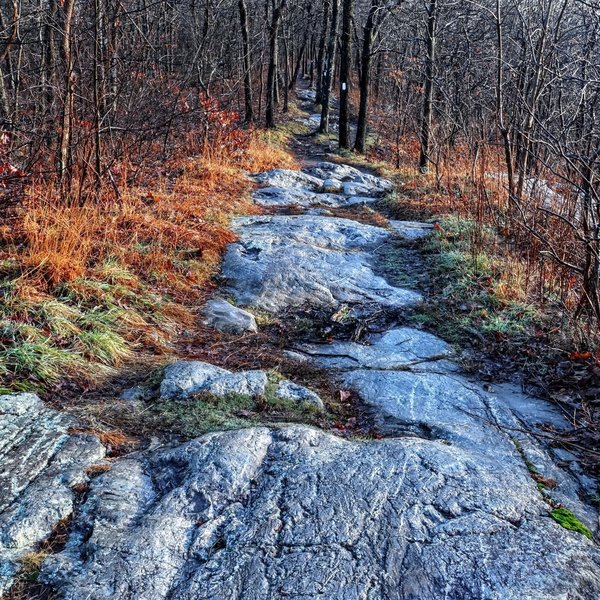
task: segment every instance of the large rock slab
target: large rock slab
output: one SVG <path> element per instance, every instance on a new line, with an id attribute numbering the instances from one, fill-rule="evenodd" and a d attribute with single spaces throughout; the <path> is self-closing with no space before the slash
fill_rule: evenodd
<path id="1" fill-rule="evenodd" d="M 335 308 L 344 303 L 352 305 L 371 306 L 398 309 L 418 303 L 422 298 L 418 293 L 390 286 L 383 278 L 375 274 L 372 265 L 372 251 L 390 238 L 390 232 L 384 229 L 344 219 L 308 215 L 296 216 L 275 216 L 242 218 L 235 221 L 234 228 L 240 240 L 230 246 L 224 259 L 222 274 L 228 292 L 232 294 L 239 305 L 256 307 L 271 313 L 278 313 L 284 310 L 313 307 Z"/>
<path id="2" fill-rule="evenodd" d="M 445 360 L 453 354 L 451 347 L 439 338 L 426 332 L 406 327 L 401 327 L 377 334 L 371 334 L 363 344 L 349 341 L 334 341 L 329 344 L 301 344 L 295 351 L 321 367 L 332 369 L 360 369 L 399 370 L 413 367 L 421 369 L 455 370 L 455 366 Z"/>
<path id="3" fill-rule="evenodd" d="M 237 598 L 247 600 L 311 599 L 338 600 L 439 600 L 490 599 L 515 600 L 596 599 L 600 593 L 600 555 L 591 540 L 564 529 L 548 517 L 548 510 L 522 462 L 510 454 L 503 462 L 437 441 L 410 438 L 352 443 L 301 425 L 273 431 L 261 428 L 208 435 L 171 450 L 138 455 L 120 461 L 113 469 L 95 480 L 64 551 L 44 562 L 41 579 L 55 586 L 59 599 L 176 600 Z"/>
<path id="4" fill-rule="evenodd" d="M 302 188 L 267 187 L 256 190 L 253 194 L 253 200 L 257 205 L 274 208 L 296 207 L 307 208 L 318 206 L 333 208 L 339 208 L 372 203 L 377 201 L 377 198 L 373 198 L 362 196 L 357 196 L 349 197 L 342 194 L 334 193 L 318 193 Z"/>
<path id="5" fill-rule="evenodd" d="M 342 385 L 357 392 L 370 411 L 378 430 L 386 435 L 415 435 L 429 439 L 443 440 L 496 463 L 499 469 L 514 463 L 527 464 L 538 473 L 555 481 L 556 487 L 544 491 L 555 503 L 567 505 L 593 531 L 598 530 L 598 515 L 594 508 L 582 501 L 581 497 L 590 492 L 573 473 L 561 468 L 562 461 L 546 441 L 547 435 L 542 427 L 549 423 L 559 429 L 568 430 L 569 424 L 557 414 L 550 415 L 539 407 L 543 400 L 530 397 L 511 386 L 502 386 L 489 390 L 457 373 L 439 372 L 388 371 L 358 369 L 340 373 Z"/>
<path id="6" fill-rule="evenodd" d="M 316 192 L 321 192 L 324 180 L 301 171 L 285 169 L 275 169 L 270 171 L 254 175 L 255 181 L 265 187 L 292 188 L 298 188 Z"/>
<path id="7" fill-rule="evenodd" d="M 86 469 L 101 460 L 106 451 L 96 436 L 84 434 L 70 434 L 69 430 L 77 424 L 73 419 L 49 408 L 34 394 L 24 394 L 0 396 L 0 598 L 9 588 L 14 576 L 20 567 L 18 560 L 37 549 L 39 543 L 49 538 L 58 523 L 72 514 L 76 498 L 73 486 L 89 482 Z"/>
<path id="8" fill-rule="evenodd" d="M 362 191 L 357 194 L 355 191 L 348 191 L 346 195 L 373 195 L 378 196 L 391 192 L 394 188 L 393 183 L 385 179 L 362 171 L 349 165 L 329 162 L 322 162 L 303 171 L 322 180 L 335 180 L 361 187 Z"/>
<path id="9" fill-rule="evenodd" d="M 253 179 L 263 186 L 253 194 L 253 199 L 256 204 L 266 207 L 288 207 L 295 206 L 306 208 L 321 206 L 336 208 L 371 203 L 392 190 L 394 185 L 387 180 L 360 171 L 348 165 L 323 162 L 302 171 L 278 169 L 255 175 Z"/>

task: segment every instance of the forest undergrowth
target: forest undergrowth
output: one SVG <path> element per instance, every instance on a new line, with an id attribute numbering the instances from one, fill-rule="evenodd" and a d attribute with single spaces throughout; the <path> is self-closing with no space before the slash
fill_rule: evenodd
<path id="1" fill-rule="evenodd" d="M 80 392 L 113 377 L 123 366 L 159 360 L 174 352 L 182 330 L 192 331 L 199 321 L 197 311 L 212 286 L 211 280 L 226 245 L 235 239 L 227 224 L 232 216 L 256 211 L 248 197 L 252 184 L 245 174 L 277 167 L 294 167 L 294 158 L 268 133 L 239 127 L 237 116 L 222 110 L 214 113 L 211 132 L 183 132 L 167 161 L 118 165 L 118 196 L 109 186 L 92 202 L 66 201 L 60 190 L 42 179 L 25 184 L 22 201 L 10 211 L 0 232 L 0 269 L 2 304 L 0 310 L 0 376 L 3 392 L 34 391 L 42 394 L 72 388 Z"/>

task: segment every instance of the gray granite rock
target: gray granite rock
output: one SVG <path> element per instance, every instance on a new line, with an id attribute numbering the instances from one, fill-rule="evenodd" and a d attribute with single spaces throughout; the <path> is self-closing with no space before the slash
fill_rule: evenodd
<path id="1" fill-rule="evenodd" d="M 322 399 L 314 392 L 304 387 L 287 380 L 279 382 L 274 394 L 280 399 L 296 403 L 302 406 L 309 407 L 322 411 L 325 409 Z"/>
<path id="2" fill-rule="evenodd" d="M 160 396 L 165 399 L 183 399 L 202 392 L 221 397 L 233 394 L 255 397 L 264 395 L 267 383 L 267 374 L 263 371 L 257 370 L 243 371 L 234 373 L 208 363 L 197 361 L 180 361 L 166 367 L 160 387 Z"/>
<path id="3" fill-rule="evenodd" d="M 78 484 L 88 483 L 86 469 L 102 459 L 106 451 L 96 436 L 68 432 L 77 425 L 76 420 L 47 407 L 36 395 L 24 393 L 0 396 L 0 598 L 9 589 L 14 576 L 20 567 L 19 560 L 38 548 L 38 544 L 50 537 L 55 527 L 64 519 L 70 517 L 74 509 L 76 495 L 72 488 Z"/>
<path id="4" fill-rule="evenodd" d="M 583 474 L 563 468 L 574 457 L 556 453 L 541 437 L 543 421 L 566 426 L 558 416 L 517 390 L 505 386 L 489 389 L 467 379 L 450 360 L 450 346 L 430 334 L 403 327 L 367 337 L 366 344 L 335 340 L 331 345 L 302 344 L 301 357 L 331 369 L 341 390 L 354 390 L 387 440 L 348 441 L 305 426 L 258 428 L 209 435 L 168 449 L 152 449 L 117 460 L 112 470 L 95 479 L 86 499 L 77 514 L 65 549 L 45 561 L 40 578 L 54 587 L 58 600 L 190 600 L 195 599 L 290 600 L 596 600 L 600 595 L 600 552 L 592 540 L 563 528 L 549 517 L 550 505 L 527 470 L 533 465 L 557 484 L 543 493 L 569 508 L 596 533 L 597 512 L 582 500 L 588 482 Z M 237 302 L 275 313 L 315 307 L 357 310 L 401 309 L 421 300 L 419 294 L 390 286 L 373 272 L 372 253 L 395 236 L 391 231 L 342 219 L 306 215 L 295 217 L 252 217 L 235 221 L 239 241 L 228 248 L 222 274 Z M 67 496 L 60 514 L 70 511 L 66 467 L 79 464 L 87 453 L 62 455 L 74 436 L 53 437 L 48 433 L 67 426 L 56 413 L 44 418 L 42 451 L 31 452 L 24 441 L 1 478 L 12 477 L 6 487 L 9 503 L 18 501 L 26 517 L 15 530 L 0 520 L 0 559 L 15 539 L 25 549 L 54 518 L 47 518 L 56 491 Z M 161 387 L 162 397 L 177 399 L 198 393 L 264 395 L 268 381 L 264 371 L 231 372 L 203 362 L 179 362 L 167 368 Z M 345 165 L 321 162 L 306 173 L 278 170 L 256 177 L 259 182 L 300 195 L 319 196 L 325 179 L 340 181 L 347 191 L 375 196 L 389 191 L 389 183 Z M 4 413 L 0 397 L 0 422 L 19 423 L 17 430 L 40 426 L 34 413 L 45 410 L 38 400 L 19 418 L 14 401 Z M 274 391 L 280 398 L 319 405 L 320 398 L 311 391 L 284 380 Z M 41 465 L 54 478 L 20 488 L 13 483 L 20 469 L 36 482 L 38 455 L 45 456 L 46 447 L 61 448 Z M 420 224 L 391 224 L 402 236 L 413 239 L 428 229 Z M 0 434 L 0 458 L 4 450 L 4 437 Z"/>
<path id="5" fill-rule="evenodd" d="M 247 332 L 258 332 L 255 316 L 247 311 L 241 309 L 222 299 L 214 299 L 207 302 L 204 311 L 205 323 L 209 326 L 222 332 L 234 334 L 241 334 Z"/>
<path id="6" fill-rule="evenodd" d="M 325 179 L 323 183 L 323 192 L 328 193 L 341 194 L 343 191 L 343 187 L 342 183 L 338 180 L 334 179 Z"/>
<path id="7" fill-rule="evenodd" d="M 44 562 L 41 578 L 56 587 L 59 599 L 176 600 L 237 598 L 247 600 L 265 600 L 322 598 L 326 600 L 440 600 L 555 600 L 559 598 L 594 600 L 600 593 L 600 556 L 594 544 L 579 534 L 567 531 L 548 517 L 548 510 L 522 462 L 508 455 L 506 462 L 433 440 L 410 438 L 353 443 L 300 425 L 274 431 L 258 429 L 212 434 L 170 450 L 138 455 L 121 461 L 110 471 L 95 480 L 64 551 Z"/>
<path id="8" fill-rule="evenodd" d="M 389 224 L 393 231 L 400 235 L 402 237 L 409 240 L 414 240 L 426 237 L 432 234 L 435 225 L 420 222 L 406 221 L 390 220 Z"/>
<path id="9" fill-rule="evenodd" d="M 384 229 L 344 219 L 302 215 L 304 216 L 275 216 L 242 218 L 235 221 L 234 228 L 240 240 L 229 247 L 224 260 L 222 274 L 228 290 L 241 306 L 253 306 L 272 313 L 277 313 L 288 308 L 327 307 L 335 308 L 341 304 L 401 308 L 417 303 L 422 299 L 418 293 L 390 286 L 383 278 L 375 275 L 371 263 L 373 249 L 389 240 L 390 232 Z"/>
<path id="10" fill-rule="evenodd" d="M 282 208 L 295 206 L 305 208 L 316 206 L 323 206 L 333 208 L 338 208 L 358 203 L 373 202 L 376 200 L 372 198 L 367 200 L 363 199 L 357 201 L 340 194 L 315 192 L 302 188 L 291 188 L 269 187 L 267 188 L 260 188 L 253 193 L 253 201 L 257 204 L 264 207 L 275 207 Z"/>
<path id="11" fill-rule="evenodd" d="M 364 190 L 356 192 L 354 188 L 349 187 L 343 192 L 349 195 L 362 195 L 369 196 L 374 195 L 378 196 L 392 191 L 394 187 L 392 183 L 385 179 L 362 171 L 349 165 L 329 162 L 321 162 L 314 166 L 304 170 L 308 174 L 324 180 L 332 180 L 355 185 L 357 190 Z"/>
<path id="12" fill-rule="evenodd" d="M 390 330 L 382 334 L 374 334 L 368 337 L 365 343 L 360 343 L 345 341 L 335 341 L 329 344 L 301 344 L 296 350 L 309 358 L 319 366 L 332 369 L 374 369 L 385 370 L 415 368 L 420 369 L 455 370 L 452 364 L 444 360 L 453 354 L 450 346 L 439 338 L 423 331 L 403 327 Z"/>
<path id="13" fill-rule="evenodd" d="M 302 101 L 309 101 L 314 102 L 316 99 L 316 91 L 311 89 L 306 89 L 302 90 L 298 90 L 296 93 L 297 97 Z"/>
<path id="14" fill-rule="evenodd" d="M 282 169 L 277 169 L 267 172 L 253 175 L 256 182 L 266 187 L 291 188 L 302 188 L 310 191 L 319 192 L 322 190 L 323 180 L 301 171 Z"/>

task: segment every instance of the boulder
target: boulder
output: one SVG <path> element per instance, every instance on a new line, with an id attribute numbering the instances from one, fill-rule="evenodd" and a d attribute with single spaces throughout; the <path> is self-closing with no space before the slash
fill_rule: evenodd
<path id="1" fill-rule="evenodd" d="M 15 574 L 20 570 L 20 559 L 37 550 L 40 543 L 49 538 L 58 524 L 72 515 L 77 499 L 76 486 L 89 483 L 87 469 L 105 458 L 105 449 L 96 436 L 83 433 L 71 433 L 77 426 L 76 420 L 47 407 L 35 394 L 0 395 L 0 597 L 9 590 Z"/>
<path id="2" fill-rule="evenodd" d="M 315 409 L 319 411 L 324 411 L 325 407 L 321 398 L 314 392 L 302 386 L 287 380 L 284 380 L 279 383 L 276 389 L 275 394 L 277 398 L 297 404 L 301 406 Z"/>
<path id="3" fill-rule="evenodd" d="M 164 372 L 163 379 L 160 385 L 160 394 L 161 398 L 170 400 L 185 399 L 195 394 L 204 392 L 219 397 L 224 397 L 232 394 L 254 397 L 258 397 L 264 395 L 268 381 L 265 372 L 257 370 L 242 371 L 234 373 L 208 363 L 199 361 L 179 361 L 167 367 Z"/>
<path id="4" fill-rule="evenodd" d="M 241 309 L 224 300 L 218 299 L 209 300 L 204 309 L 205 323 L 209 326 L 222 332 L 234 334 L 241 334 L 247 332 L 257 333 L 258 329 L 255 317 L 247 311 Z"/>

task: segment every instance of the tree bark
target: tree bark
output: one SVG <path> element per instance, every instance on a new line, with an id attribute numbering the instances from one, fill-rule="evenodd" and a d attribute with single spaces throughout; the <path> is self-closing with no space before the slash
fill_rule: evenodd
<path id="1" fill-rule="evenodd" d="M 335 65 L 336 45 L 338 22 L 339 0 L 332 0 L 332 10 L 328 44 L 327 56 L 323 81 L 322 94 L 322 107 L 319 133 L 328 133 L 329 129 L 330 96 Z"/>
<path id="2" fill-rule="evenodd" d="M 275 128 L 275 113 L 276 93 L 277 79 L 278 37 L 279 29 L 283 11 L 287 3 L 287 0 L 281 0 L 280 4 L 274 8 L 269 29 L 269 62 L 267 80 L 266 126 L 269 128 Z"/>
<path id="3" fill-rule="evenodd" d="M 247 9 L 245 0 L 239 0 L 238 5 L 240 20 L 242 40 L 244 79 L 245 120 L 246 123 L 250 123 L 254 120 L 253 103 L 253 96 L 251 70 L 251 64 L 248 20 Z"/>
<path id="4" fill-rule="evenodd" d="M 339 119 L 339 147 L 347 150 L 350 146 L 349 107 L 349 92 L 351 83 L 350 79 L 352 50 L 351 41 L 354 0 L 343 0 L 343 11 L 341 41 L 340 68 L 340 87 L 339 96 L 340 100 Z"/>
<path id="5" fill-rule="evenodd" d="M 376 24 L 377 14 L 381 7 L 382 0 L 372 0 L 369 12 L 363 33 L 363 45 L 361 59 L 360 98 L 359 111 L 355 144 L 355 150 L 363 154 L 366 150 L 367 124 L 367 116 L 370 86 L 370 73 L 372 58 L 372 47 L 376 32 Z"/>
<path id="6" fill-rule="evenodd" d="M 421 125 L 421 142 L 419 164 L 420 171 L 424 174 L 429 171 L 430 155 L 430 148 L 434 86 L 434 74 L 436 47 L 436 32 L 437 26 L 438 0 L 430 0 L 427 11 L 427 50 L 424 89 L 423 107 Z"/>
<path id="7" fill-rule="evenodd" d="M 323 7 L 323 16 L 322 27 L 317 57 L 316 74 L 316 89 L 315 104 L 322 104 L 323 98 L 323 79 L 325 55 L 329 25 L 329 21 L 331 2 L 333 0 L 325 0 Z"/>
<path id="8" fill-rule="evenodd" d="M 62 126 L 59 159 L 59 177 L 62 184 L 68 187 L 71 174 L 71 166 L 70 162 L 72 123 L 74 107 L 75 81 L 73 52 L 72 51 L 72 27 L 74 12 L 75 0 L 65 0 L 63 7 L 64 11 L 64 16 L 62 50 L 64 66 L 64 79 L 65 91 L 62 115 Z"/>

